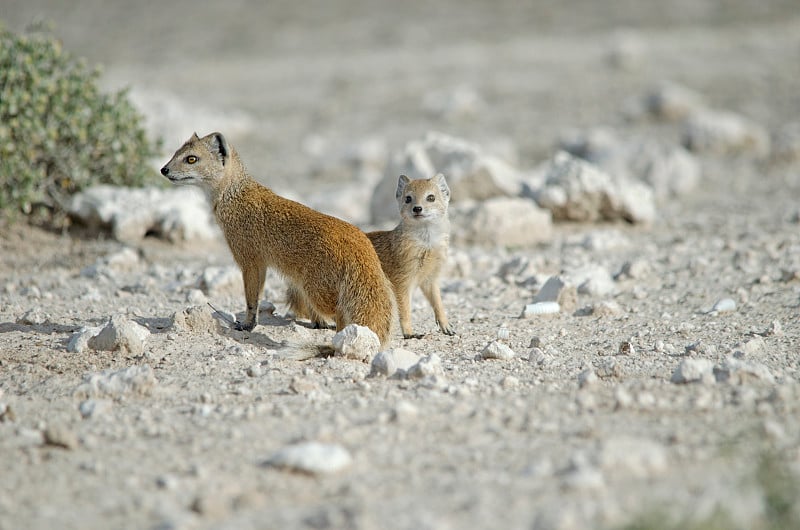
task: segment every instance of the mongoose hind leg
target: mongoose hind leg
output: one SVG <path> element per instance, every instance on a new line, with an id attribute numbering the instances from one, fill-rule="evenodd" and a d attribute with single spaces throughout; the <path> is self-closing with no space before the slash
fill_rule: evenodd
<path id="1" fill-rule="evenodd" d="M 447 318 L 441 298 L 439 286 L 437 282 L 428 282 L 420 286 L 423 293 L 433 309 L 436 322 L 441 332 L 447 335 L 451 336 L 456 334 L 454 329 L 450 325 Z"/>

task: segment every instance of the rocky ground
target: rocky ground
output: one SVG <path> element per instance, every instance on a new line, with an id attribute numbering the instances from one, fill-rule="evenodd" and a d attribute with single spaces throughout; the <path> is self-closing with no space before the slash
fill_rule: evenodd
<path id="1" fill-rule="evenodd" d="M 321 3 L 300 14 L 291 6 L 164 4 L 158 14 L 87 0 L 73 5 L 11 1 L 2 15 L 12 28 L 37 18 L 51 18 L 66 47 L 105 65 L 107 86 L 129 85 L 153 132 L 164 138 L 164 161 L 193 132 L 224 131 L 255 175 L 278 191 L 367 227 L 391 223 L 392 202 L 385 192 L 400 172 L 444 171 L 454 191 L 451 260 L 442 280 L 444 305 L 459 335 L 440 335 L 421 293 L 414 297 L 414 326 L 423 338 L 394 341 L 395 349 L 366 361 L 339 356 L 295 362 L 284 343 L 331 343 L 333 330 L 315 330 L 286 316 L 281 278 L 269 275 L 259 326 L 251 333 L 231 331 L 208 306 L 242 314 L 241 283 L 224 244 L 190 195 L 118 196 L 115 189 L 76 205 L 75 227 L 62 234 L 17 223 L 3 225 L 0 251 L 0 528 L 760 528 L 800 527 L 800 142 L 800 17 L 791 2 L 705 2 L 627 3 L 563 2 L 521 8 L 517 3 L 450 2 L 417 8 L 404 4 Z M 89 213 L 91 227 L 77 221 L 93 205 L 122 204 L 111 219 Z M 553 297 L 541 292 L 550 277 L 564 281 Z"/>

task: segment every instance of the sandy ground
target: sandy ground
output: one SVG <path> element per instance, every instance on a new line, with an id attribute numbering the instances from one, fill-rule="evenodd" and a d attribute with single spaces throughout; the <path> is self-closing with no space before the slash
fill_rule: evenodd
<path id="1" fill-rule="evenodd" d="M 275 346 L 283 340 L 330 340 L 333 331 L 311 330 L 284 317 L 282 280 L 270 275 L 265 296 L 279 308 L 250 334 L 220 330 L 191 332 L 172 329 L 172 315 L 205 298 L 230 311 L 243 311 L 241 288 L 236 282 L 201 296 L 197 281 L 208 267 L 233 265 L 223 242 L 174 245 L 148 238 L 133 245 L 79 232 L 56 234 L 19 224 L 1 227 L 0 257 L 0 528 L 621 528 L 638 521 L 649 528 L 714 521 L 731 528 L 791 527 L 800 517 L 773 511 L 781 498 L 797 499 L 800 470 L 800 161 L 771 162 L 767 154 L 700 154 L 703 176 L 694 193 L 661 201 L 654 225 L 557 223 L 551 241 L 533 248 L 455 247 L 443 279 L 445 307 L 459 335 L 441 335 L 420 293 L 414 299 L 414 326 L 426 336 L 394 343 L 421 356 L 437 355 L 441 363 L 434 377 L 415 379 L 368 377 L 370 365 L 340 358 L 286 361 Z M 193 131 L 224 130 L 255 175 L 278 190 L 300 196 L 353 179 L 340 153 L 364 140 L 377 139 L 391 152 L 435 129 L 501 150 L 521 169 L 548 159 L 560 134 L 575 128 L 607 126 L 624 134 L 679 142 L 679 125 L 627 118 L 626 110 L 660 80 L 672 80 L 700 93 L 709 106 L 745 115 L 772 133 L 797 120 L 800 109 L 800 14 L 792 2 L 597 2 L 449 2 L 420 5 L 396 2 L 282 3 L 231 2 L 214 5 L 174 2 L 139 5 L 3 0 L 0 15 L 13 30 L 37 19 L 53 20 L 66 48 L 104 66 L 108 87 L 129 86 L 152 112 L 150 127 L 164 138 L 165 158 Z M 616 278 L 611 294 L 579 294 L 577 310 L 530 320 L 519 316 L 536 292 L 532 280 L 593 263 L 615 275 L 627 263 L 638 263 L 638 274 Z M 119 314 L 150 330 L 144 352 L 68 351 L 68 340 L 83 326 L 100 326 Z M 353 461 L 337 472 L 291 472 L 267 463 L 281 449 L 309 440 L 343 448 Z M 479 95 L 482 103 L 464 115 L 432 111 L 424 101 L 461 87 Z M 673 372 L 685 361 L 707 361 L 717 369 L 699 383 L 674 384 Z M 479 359 L 482 349 L 501 335 L 516 355 L 511 360 Z M 99 392 L 91 374 L 134 372 L 142 375 Z M 603 315 L 580 309 L 615 301 L 621 310 Z M 717 300 L 733 299 L 735 311 L 710 311 Z"/>

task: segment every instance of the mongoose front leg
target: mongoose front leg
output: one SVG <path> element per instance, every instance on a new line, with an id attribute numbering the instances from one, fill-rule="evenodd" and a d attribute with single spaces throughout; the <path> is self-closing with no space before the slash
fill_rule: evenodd
<path id="1" fill-rule="evenodd" d="M 252 331 L 257 324 L 258 308 L 259 299 L 265 283 L 266 267 L 255 265 L 243 266 L 242 271 L 246 303 L 246 317 L 244 323 L 236 322 L 235 328 L 240 331 Z"/>
<path id="2" fill-rule="evenodd" d="M 421 285 L 421 290 L 432 307 L 434 312 L 436 322 L 439 327 L 440 331 L 446 335 L 456 335 L 455 331 L 449 324 L 442 302 L 438 283 L 434 281 Z"/>
<path id="3" fill-rule="evenodd" d="M 411 322 L 410 289 L 406 286 L 401 286 L 396 289 L 396 297 L 401 327 L 404 339 L 419 338 L 422 336 L 414 334 Z"/>

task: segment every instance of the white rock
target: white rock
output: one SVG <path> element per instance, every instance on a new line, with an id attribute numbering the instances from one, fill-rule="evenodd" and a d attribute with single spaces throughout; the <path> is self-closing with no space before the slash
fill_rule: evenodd
<path id="1" fill-rule="evenodd" d="M 645 110 L 654 117 L 665 120 L 674 121 L 684 118 L 704 108 L 703 98 L 699 94 L 684 86 L 671 82 L 662 82 L 648 93 L 644 98 Z"/>
<path id="2" fill-rule="evenodd" d="M 419 409 L 413 404 L 404 400 L 400 400 L 392 410 L 391 415 L 392 421 L 399 422 L 404 422 L 412 420 L 418 417 L 419 413 Z"/>
<path id="3" fill-rule="evenodd" d="M 737 114 L 730 112 L 706 110 L 695 112 L 689 117 L 683 137 L 683 143 L 689 150 L 697 152 L 709 152 L 717 154 L 750 153 L 757 155 L 765 155 L 769 149 L 769 136 L 763 127 Z"/>
<path id="4" fill-rule="evenodd" d="M 481 359 L 493 359 L 506 360 L 513 359 L 516 355 L 514 351 L 508 346 L 498 341 L 493 341 L 485 346 L 481 353 Z"/>
<path id="5" fill-rule="evenodd" d="M 405 376 L 408 370 L 419 362 L 420 356 L 414 352 L 400 348 L 393 348 L 378 353 L 372 361 L 371 366 L 370 377 L 382 376 L 385 377 L 391 377 L 396 374 L 401 377 Z"/>
<path id="6" fill-rule="evenodd" d="M 736 303 L 733 299 L 729 298 L 723 298 L 714 303 L 710 311 L 710 312 L 715 313 L 722 313 L 731 312 L 736 310 Z"/>
<path id="7" fill-rule="evenodd" d="M 89 347 L 96 350 L 115 351 L 120 351 L 134 356 L 143 355 L 145 343 L 150 334 L 149 330 L 135 322 L 128 320 L 125 316 L 119 315 L 114 315 L 102 329 L 99 334 L 89 339 L 88 343 Z"/>
<path id="8" fill-rule="evenodd" d="M 350 324 L 333 336 L 333 345 L 336 356 L 359 360 L 365 362 L 371 362 L 376 353 L 380 350 L 380 341 L 378 337 L 372 330 L 367 327 L 354 324 Z"/>
<path id="9" fill-rule="evenodd" d="M 655 220 L 656 214 L 653 190 L 647 184 L 620 177 L 615 179 L 593 164 L 575 157 L 562 150 L 554 156 L 547 167 L 544 186 L 532 193 L 539 205 L 550 210 L 554 219 L 586 222 L 590 221 L 623 219 L 635 223 L 649 223 Z"/>
<path id="10" fill-rule="evenodd" d="M 176 331 L 185 331 L 199 333 L 218 333 L 221 327 L 219 321 L 213 316 L 212 309 L 206 304 L 204 305 L 192 306 L 176 312 L 172 316 L 172 321 L 171 328 Z"/>
<path id="11" fill-rule="evenodd" d="M 731 384 L 740 385 L 759 382 L 758 383 L 774 384 L 775 380 L 768 367 L 763 364 L 757 362 L 740 360 L 732 357 L 728 357 L 718 366 L 714 368 L 714 374 L 718 382 L 725 382 Z"/>
<path id="12" fill-rule="evenodd" d="M 452 195 L 451 202 L 456 203 L 469 199 L 482 200 L 494 197 L 514 197 L 520 194 L 522 187 L 522 178 L 520 172 L 498 157 L 488 154 L 479 146 L 458 138 L 435 132 L 430 132 L 420 141 L 413 141 L 407 144 L 402 151 L 392 156 L 382 179 L 376 187 L 372 195 L 371 210 L 373 224 L 396 218 L 395 190 L 398 176 L 404 174 L 413 179 L 429 178 L 441 172 L 446 176 Z"/>
<path id="13" fill-rule="evenodd" d="M 608 439 L 604 442 L 598 456 L 598 463 L 601 469 L 609 474 L 617 475 L 622 473 L 631 475 L 638 478 L 647 478 L 660 475 L 667 471 L 669 464 L 668 454 L 664 446 L 653 440 L 623 436 L 619 436 Z"/>
<path id="14" fill-rule="evenodd" d="M 440 357 L 435 353 L 422 358 L 415 364 L 408 369 L 407 374 L 408 378 L 413 379 L 420 379 L 432 377 L 442 377 L 444 373 Z"/>
<path id="15" fill-rule="evenodd" d="M 583 388 L 587 387 L 597 383 L 599 379 L 596 373 L 593 369 L 589 368 L 590 369 L 586 369 L 579 373 L 578 380 L 579 388 Z"/>
<path id="16" fill-rule="evenodd" d="M 71 336 L 67 346 L 67 351 L 71 353 L 84 353 L 89 347 L 89 340 L 99 334 L 104 327 L 99 326 L 94 326 L 90 327 L 83 327 Z"/>
<path id="17" fill-rule="evenodd" d="M 113 401 L 106 399 L 99 399 L 91 398 L 81 402 L 79 406 L 79 410 L 83 418 L 93 418 L 107 413 L 113 408 Z"/>
<path id="18" fill-rule="evenodd" d="M 542 302 L 558 302 L 561 294 L 567 285 L 561 276 L 550 276 L 545 282 L 533 299 L 533 303 Z"/>
<path id="19" fill-rule="evenodd" d="M 586 294 L 592 296 L 608 296 L 614 294 L 617 289 L 613 278 L 607 269 L 598 265 L 589 265 L 570 270 L 566 272 L 565 276 L 570 283 L 577 286 L 577 292 L 581 294 Z"/>
<path id="20" fill-rule="evenodd" d="M 707 359 L 699 359 L 686 359 L 682 361 L 674 371 L 671 378 L 671 382 L 679 384 L 692 383 L 697 382 L 707 384 L 715 382 L 714 369 L 714 363 Z"/>
<path id="21" fill-rule="evenodd" d="M 134 395 L 138 394 L 145 395 L 150 394 L 158 382 L 154 375 L 153 369 L 148 365 L 136 365 L 120 370 L 108 370 L 98 373 L 87 374 L 84 378 L 84 382 L 75 389 L 74 395 L 79 398 L 87 399 L 92 398 L 106 398 L 117 399 L 127 395 Z"/>
<path id="22" fill-rule="evenodd" d="M 561 308 L 558 302 L 548 301 L 544 301 L 540 302 L 535 302 L 531 304 L 527 304 L 524 308 L 522 313 L 521 318 L 530 318 L 539 316 L 556 314 L 560 312 Z"/>
<path id="23" fill-rule="evenodd" d="M 219 293 L 226 290 L 231 289 L 239 290 L 243 288 L 241 270 L 235 266 L 212 266 L 204 268 L 198 281 L 198 287 L 206 294 Z"/>
<path id="24" fill-rule="evenodd" d="M 524 198 L 514 198 L 499 197 L 477 202 L 464 202 L 450 207 L 451 226 L 453 227 L 453 240 L 459 244 L 516 247 L 526 247 L 545 241 L 549 241 L 552 235 L 552 216 L 548 211 L 539 207 L 534 201 Z"/>
<path id="25" fill-rule="evenodd" d="M 39 308 L 38 307 L 26 311 L 23 315 L 18 318 L 16 322 L 23 325 L 34 326 L 42 325 L 48 322 L 50 317 Z"/>
<path id="26" fill-rule="evenodd" d="M 130 188 L 102 185 L 89 188 L 74 195 L 68 207 L 68 212 L 71 217 L 95 229 L 110 229 L 116 239 L 123 241 L 139 241 L 147 235 L 156 235 L 172 242 L 218 238 L 220 233 L 213 220 L 210 209 L 201 191 L 191 188 Z"/>
<path id="27" fill-rule="evenodd" d="M 267 460 L 267 464 L 277 468 L 316 475 L 340 472 L 350 466 L 353 460 L 349 451 L 340 445 L 315 442 L 303 442 L 282 448 Z"/>

